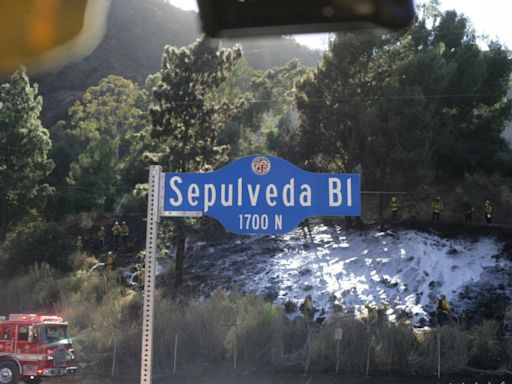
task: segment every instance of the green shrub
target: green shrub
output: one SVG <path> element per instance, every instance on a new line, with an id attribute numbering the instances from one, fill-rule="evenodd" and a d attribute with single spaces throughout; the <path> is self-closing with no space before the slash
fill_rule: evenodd
<path id="1" fill-rule="evenodd" d="M 278 365 L 281 347 L 280 329 L 281 327 L 283 312 L 276 307 L 252 295 L 235 297 L 233 301 L 235 316 L 235 322 L 228 332 L 224 343 L 229 357 L 233 357 L 236 348 L 237 356 L 239 361 L 253 366 L 258 365 L 262 365 L 272 367 Z"/>
<path id="2" fill-rule="evenodd" d="M 14 232 L 9 235 L 2 248 L 2 272 L 7 275 L 26 273 L 33 264 L 41 264 L 45 263 L 56 270 L 63 271 L 69 271 L 71 266 L 68 258 L 73 249 L 72 243 L 66 238 L 64 230 L 58 224 L 40 221 L 36 221 L 20 227 Z"/>
<path id="3" fill-rule="evenodd" d="M 92 368 L 103 372 L 111 368 L 114 346 L 116 347 L 116 359 L 118 366 L 129 367 L 137 363 L 140 358 L 141 341 L 140 322 L 141 294 L 137 294 L 131 291 L 124 291 L 114 281 L 106 280 L 101 276 L 97 275 L 84 276 L 82 272 L 79 272 L 73 283 L 77 285 L 81 284 L 81 288 L 64 296 L 61 303 L 63 316 L 69 321 L 71 335 L 76 338 L 75 349 L 80 360 L 87 363 Z"/>
<path id="4" fill-rule="evenodd" d="M 236 315 L 231 301 L 227 295 L 221 290 L 217 290 L 213 296 L 207 301 L 203 302 L 199 301 L 195 301 L 185 308 L 183 315 L 182 322 L 179 327 L 184 338 L 183 342 L 187 361 L 193 361 L 207 363 L 221 363 L 225 359 L 226 353 L 224 346 L 224 342 L 229 331 L 235 323 Z"/>

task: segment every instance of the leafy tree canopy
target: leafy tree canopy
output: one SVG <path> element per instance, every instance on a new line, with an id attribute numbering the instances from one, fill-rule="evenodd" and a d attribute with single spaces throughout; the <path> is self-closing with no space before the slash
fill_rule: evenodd
<path id="1" fill-rule="evenodd" d="M 122 191 L 133 187 L 145 172 L 140 150 L 142 132 L 149 122 L 147 111 L 149 94 L 131 81 L 117 76 L 109 76 L 85 92 L 81 101 L 77 102 L 70 110 L 71 120 L 71 135 L 78 144 L 78 158 L 71 164 L 67 182 L 75 188 L 72 200 L 76 202 L 75 209 L 84 210 L 111 210 L 116 201 L 120 199 Z"/>

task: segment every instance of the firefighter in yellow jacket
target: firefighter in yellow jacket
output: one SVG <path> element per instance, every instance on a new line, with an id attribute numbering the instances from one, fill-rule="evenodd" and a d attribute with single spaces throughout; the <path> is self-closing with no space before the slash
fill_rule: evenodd
<path id="1" fill-rule="evenodd" d="M 113 227 L 112 228 L 112 233 L 114 238 L 114 242 L 115 246 L 118 246 L 119 244 L 119 240 L 121 233 L 121 225 L 120 227 L 119 222 L 116 221 Z"/>
<path id="2" fill-rule="evenodd" d="M 307 295 L 300 307 L 300 311 L 304 316 L 307 321 L 312 322 L 314 317 L 314 314 L 315 310 L 313 304 L 312 297 L 311 295 Z"/>
<path id="3" fill-rule="evenodd" d="M 397 196 L 393 196 L 390 203 L 392 214 L 393 221 L 397 221 L 398 219 L 399 202 L 398 201 L 396 197 Z"/>
<path id="4" fill-rule="evenodd" d="M 448 323 L 449 321 L 449 314 L 451 309 L 445 294 L 441 294 L 440 298 L 437 302 L 437 320 L 439 325 L 442 326 Z"/>
<path id="5" fill-rule="evenodd" d="M 100 248 L 104 248 L 105 246 L 106 231 L 104 226 L 102 225 L 101 225 L 98 230 L 97 234 Z"/>
<path id="6" fill-rule="evenodd" d="M 110 251 L 107 253 L 105 265 L 106 267 L 107 275 L 110 276 L 113 268 L 114 256 L 113 252 L 111 251 Z"/>
<path id="7" fill-rule="evenodd" d="M 373 306 L 369 304 L 365 304 L 364 307 L 366 308 L 367 312 L 367 319 L 368 323 L 374 323 L 376 322 L 378 317 L 377 313 L 377 309 Z"/>
<path id="8" fill-rule="evenodd" d="M 120 229 L 120 233 L 123 244 L 126 248 L 127 245 L 129 233 L 129 228 L 125 221 L 123 221 Z"/>
<path id="9" fill-rule="evenodd" d="M 489 200 L 486 200 L 484 206 L 484 211 L 485 219 L 487 224 L 491 224 L 492 222 L 492 217 L 493 209 L 492 205 Z"/>
<path id="10" fill-rule="evenodd" d="M 440 197 L 438 196 L 432 203 L 432 221 L 440 221 L 440 215 L 444 208 L 443 204 Z"/>

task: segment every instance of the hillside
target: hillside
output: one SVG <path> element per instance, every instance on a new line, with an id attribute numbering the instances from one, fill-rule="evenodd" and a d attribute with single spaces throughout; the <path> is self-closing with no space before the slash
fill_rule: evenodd
<path id="1" fill-rule="evenodd" d="M 389 307 L 389 319 L 408 318 L 417 326 L 426 325 L 441 293 L 446 293 L 456 315 L 477 322 L 485 318 L 503 315 L 512 290 L 509 276 L 512 266 L 506 243 L 498 236 L 499 230 L 493 235 L 462 234 L 445 238 L 431 231 L 398 228 L 385 232 L 372 229 L 365 231 L 346 231 L 337 226 L 314 225 L 310 241 L 304 239 L 302 230 L 297 229 L 284 236 L 235 237 L 223 242 L 194 244 L 193 259 L 188 262 L 186 284 L 189 291 L 206 297 L 221 286 L 229 292 L 248 292 L 280 304 L 291 301 L 296 309 L 306 295 L 312 294 L 320 315 L 329 315 L 336 303 L 343 311 L 365 315 L 364 303 L 378 307 L 385 302 Z M 169 259 L 160 259 L 160 270 L 167 271 Z M 473 228 L 468 231 L 478 233 L 479 229 Z M 493 299 L 488 298 L 492 291 Z"/>
<path id="2" fill-rule="evenodd" d="M 71 64 L 55 72 L 33 77 L 33 80 L 39 84 L 41 93 L 44 98 L 43 122 L 48 127 L 66 116 L 67 108 L 80 97 L 83 91 L 109 74 L 119 75 L 138 82 L 143 83 L 148 74 L 153 73 L 159 70 L 161 54 L 165 45 L 184 46 L 199 38 L 198 17 L 195 12 L 181 10 L 161 0 L 111 0 L 107 29 L 104 39 L 93 53 L 79 62 Z M 314 66 L 320 57 L 320 53 L 302 46 L 291 39 L 281 38 L 263 39 L 259 38 L 254 40 L 243 40 L 242 44 L 246 58 L 253 67 L 261 69 L 284 64 L 293 58 L 298 58 L 305 66 Z M 227 41 L 223 45 L 230 46 L 237 42 Z"/>

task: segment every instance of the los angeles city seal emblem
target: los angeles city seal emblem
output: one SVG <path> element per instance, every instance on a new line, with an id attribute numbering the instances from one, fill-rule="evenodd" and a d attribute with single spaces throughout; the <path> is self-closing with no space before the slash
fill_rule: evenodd
<path id="1" fill-rule="evenodd" d="M 270 159 L 265 156 L 257 156 L 252 160 L 251 167 L 253 172 L 257 175 L 261 176 L 265 175 L 269 173 L 271 168 L 271 164 Z"/>

